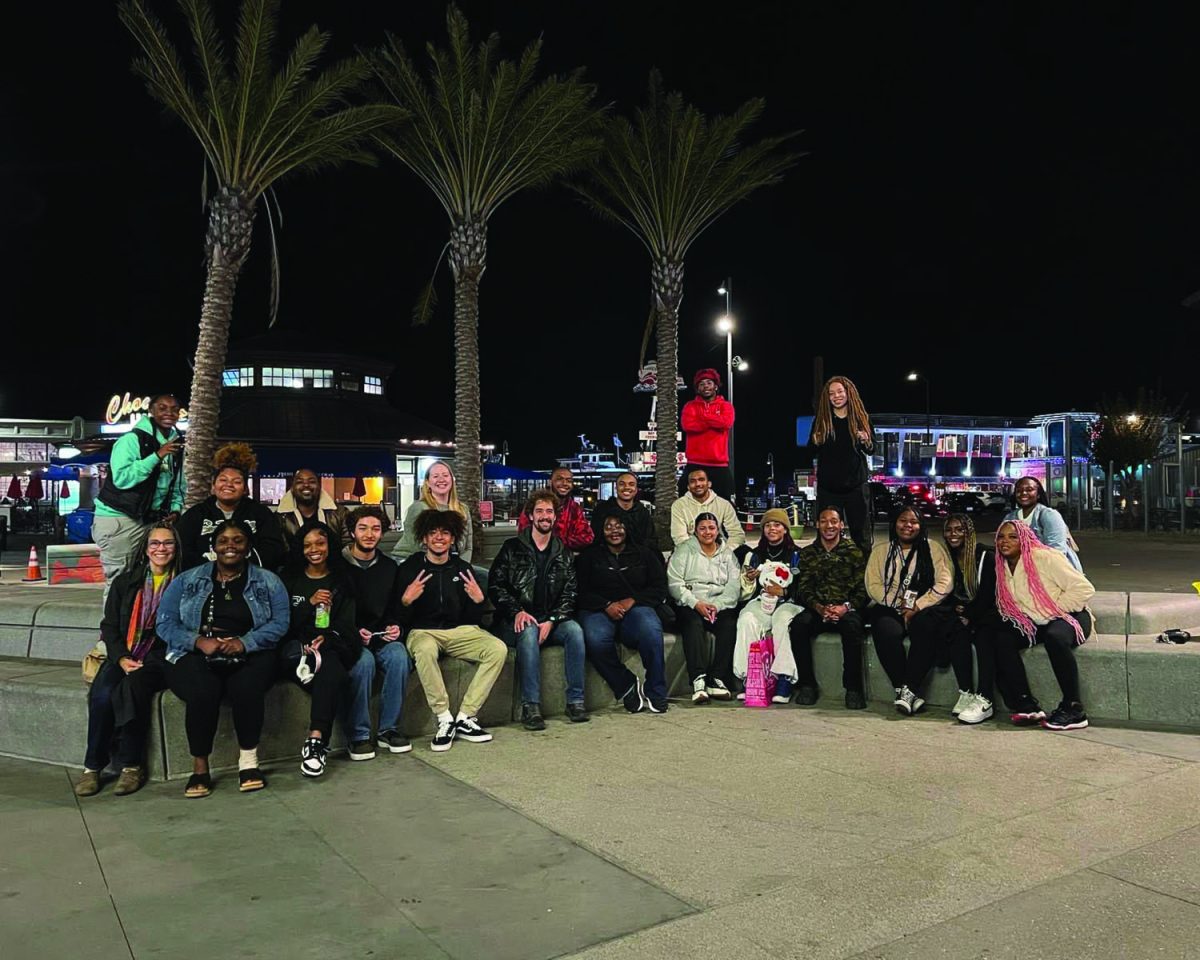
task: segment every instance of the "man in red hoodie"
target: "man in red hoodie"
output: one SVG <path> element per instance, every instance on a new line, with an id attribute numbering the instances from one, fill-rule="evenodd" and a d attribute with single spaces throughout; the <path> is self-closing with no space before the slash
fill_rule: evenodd
<path id="1" fill-rule="evenodd" d="M 561 539 L 568 549 L 577 552 L 593 542 L 594 533 L 579 503 L 573 498 L 573 472 L 567 467 L 558 467 L 551 473 L 550 486 L 557 498 L 556 517 L 553 532 Z M 531 519 L 527 512 L 523 511 L 518 518 L 518 528 L 521 532 L 530 526 Z"/>
<path id="2" fill-rule="evenodd" d="M 718 394 L 721 378 L 715 369 L 705 368 L 695 373 L 694 384 L 697 396 L 684 405 L 681 415 L 682 428 L 685 434 L 686 464 L 682 475 L 686 478 L 691 467 L 704 466 L 714 492 L 731 501 L 734 494 L 734 479 L 729 466 L 729 433 L 734 424 L 735 414 L 733 405 Z"/>

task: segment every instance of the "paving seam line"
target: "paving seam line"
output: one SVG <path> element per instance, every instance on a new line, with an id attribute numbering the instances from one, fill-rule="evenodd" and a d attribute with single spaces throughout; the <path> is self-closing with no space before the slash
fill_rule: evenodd
<path id="1" fill-rule="evenodd" d="M 69 767 L 64 766 L 64 772 L 82 824 L 103 882 L 116 919 L 131 960 L 136 960 L 135 955 L 122 919 L 119 907 L 116 903 L 85 815 L 79 797 L 74 794 L 72 779 Z"/>
<path id="2" fill-rule="evenodd" d="M 1114 875 L 1093 867 L 1089 867 L 1085 870 L 1129 886 L 1200 909 L 1200 903 L 1179 896 L 1160 889 L 1149 887 L 1126 878 Z"/>

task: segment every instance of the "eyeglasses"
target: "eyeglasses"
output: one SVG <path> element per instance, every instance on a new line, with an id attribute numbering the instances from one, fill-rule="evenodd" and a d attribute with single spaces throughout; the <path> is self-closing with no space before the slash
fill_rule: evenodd
<path id="1" fill-rule="evenodd" d="M 169 548 L 174 549 L 177 543 L 173 540 L 166 541 L 160 540 L 149 540 L 147 546 L 152 549 L 155 548 Z"/>

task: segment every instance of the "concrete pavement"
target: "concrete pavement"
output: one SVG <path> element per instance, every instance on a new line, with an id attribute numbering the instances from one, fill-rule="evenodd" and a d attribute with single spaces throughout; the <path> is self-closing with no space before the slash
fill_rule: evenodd
<path id="1" fill-rule="evenodd" d="M 864 958 L 1193 957 L 1200 907 L 1200 737 L 1102 728 L 1062 735 L 992 723 L 967 729 L 936 713 L 905 720 L 885 712 L 676 704 L 664 717 L 603 711 L 587 726 L 554 721 L 543 735 L 503 726 L 490 745 L 461 744 L 437 756 L 421 741 L 412 754 L 353 764 L 339 757 L 321 782 L 303 781 L 294 763 L 274 770 L 267 791 L 243 797 L 225 776 L 211 799 L 188 802 L 179 783 L 149 785 L 134 797 L 75 800 L 66 769 L 0 759 L 0 920 L 6 960 L 67 956 L 139 958 L 166 956 L 549 958 Z"/>

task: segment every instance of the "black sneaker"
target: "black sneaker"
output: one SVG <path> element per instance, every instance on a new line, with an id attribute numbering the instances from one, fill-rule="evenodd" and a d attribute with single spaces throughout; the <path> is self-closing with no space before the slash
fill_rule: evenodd
<path id="1" fill-rule="evenodd" d="M 379 746 L 388 750 L 392 753 L 406 753 L 411 751 L 412 745 L 407 737 L 395 730 L 382 731 L 378 736 L 377 741 Z"/>
<path id="2" fill-rule="evenodd" d="M 350 760 L 355 761 L 365 761 L 375 758 L 376 754 L 375 747 L 371 740 L 367 739 L 365 740 L 355 741 L 349 744 L 348 753 Z"/>
<path id="3" fill-rule="evenodd" d="M 816 686 L 811 684 L 802 684 L 797 687 L 794 703 L 809 706 L 816 704 L 818 699 L 818 690 Z"/>
<path id="4" fill-rule="evenodd" d="M 536 703 L 523 703 L 521 721 L 524 728 L 530 731 L 542 731 L 546 729 L 546 724 L 540 712 L 540 704 Z"/>
<path id="5" fill-rule="evenodd" d="M 852 690 L 847 690 L 845 694 L 845 709 L 858 710 L 866 709 L 867 705 L 865 696 L 862 691 Z"/>
<path id="6" fill-rule="evenodd" d="M 1045 729 L 1059 731 L 1067 731 L 1088 728 L 1089 722 L 1081 704 L 1063 702 L 1047 717 L 1041 720 L 1041 726 Z"/>
<path id="7" fill-rule="evenodd" d="M 306 739 L 302 747 L 301 756 L 301 773 L 308 777 L 319 777 L 324 773 L 327 761 L 328 749 L 323 740 L 313 737 Z"/>
<path id="8" fill-rule="evenodd" d="M 581 723 L 590 721 L 590 717 L 583 703 L 568 703 L 566 707 L 566 713 L 571 723 Z"/>
<path id="9" fill-rule="evenodd" d="M 476 717 L 472 716 L 455 720 L 456 738 L 475 743 L 484 743 L 492 741 L 494 736 L 480 725 Z"/>
<path id="10" fill-rule="evenodd" d="M 644 693 L 644 686 L 641 678 L 635 678 L 635 685 L 621 698 L 627 712 L 636 713 L 641 712 L 647 708 L 647 700 Z"/>
<path id="11" fill-rule="evenodd" d="M 453 719 L 438 722 L 437 729 L 431 743 L 431 750 L 435 752 L 444 752 L 451 749 L 457 730 L 457 725 Z"/>
<path id="12" fill-rule="evenodd" d="M 667 712 L 669 708 L 669 701 L 665 699 L 648 699 L 648 703 L 649 712 L 659 714 Z"/>
<path id="13" fill-rule="evenodd" d="M 1034 726 L 1039 725 L 1046 719 L 1046 715 L 1036 700 L 1029 699 L 1020 702 L 1010 715 L 1010 721 L 1016 726 Z"/>

